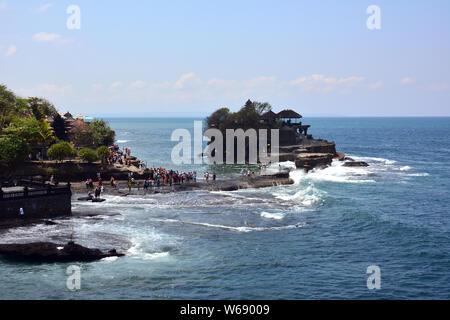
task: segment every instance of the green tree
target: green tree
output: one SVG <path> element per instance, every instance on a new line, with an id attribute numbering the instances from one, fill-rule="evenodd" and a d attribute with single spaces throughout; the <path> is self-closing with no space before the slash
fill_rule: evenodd
<path id="1" fill-rule="evenodd" d="M 54 117 L 52 124 L 53 130 L 54 128 L 55 135 L 58 139 L 64 141 L 68 141 L 69 139 L 66 126 L 65 120 L 58 114 L 57 113 Z"/>
<path id="2" fill-rule="evenodd" d="M 207 121 L 208 127 L 220 129 L 221 125 L 225 122 L 230 115 L 230 112 L 228 108 L 221 108 L 212 113 L 208 118 L 207 116 Z"/>
<path id="3" fill-rule="evenodd" d="M 66 158 L 71 158 L 76 157 L 77 153 L 75 149 L 70 143 L 66 142 L 62 142 L 54 144 L 48 149 L 47 154 L 47 156 L 53 159 L 57 159 L 61 161 L 62 160 Z"/>
<path id="4" fill-rule="evenodd" d="M 93 136 L 92 131 L 88 126 L 84 127 L 79 126 L 81 127 L 75 127 L 75 128 L 71 130 L 72 136 L 72 142 L 78 147 L 94 147 L 94 140 Z"/>
<path id="5" fill-rule="evenodd" d="M 16 97 L 12 91 L 8 90 L 6 86 L 4 85 L 0 85 L 0 130 L 2 129 L 8 124 L 11 117 L 15 110 L 16 101 Z"/>
<path id="6" fill-rule="evenodd" d="M 78 156 L 85 161 L 86 161 L 89 163 L 91 163 L 97 160 L 98 159 L 98 155 L 96 151 L 92 149 L 88 148 L 83 148 L 78 152 Z"/>
<path id="7" fill-rule="evenodd" d="M 31 97 L 27 99 L 29 104 L 30 109 L 33 115 L 37 120 L 41 120 L 49 116 L 55 116 L 57 113 L 57 111 L 53 104 L 51 103 L 47 100 L 42 98 L 35 97 Z"/>
<path id="8" fill-rule="evenodd" d="M 107 162 L 106 161 L 109 155 L 110 155 L 110 151 L 108 147 L 106 146 L 100 146 L 96 151 L 98 156 L 102 162 L 103 164 Z"/>
<path id="9" fill-rule="evenodd" d="M 92 132 L 93 142 L 95 147 L 102 146 L 108 146 L 113 144 L 114 142 L 115 136 L 115 132 L 112 130 L 110 128 L 106 122 L 102 120 L 95 120 L 89 124 L 89 127 Z"/>
<path id="10" fill-rule="evenodd" d="M 55 140 L 53 129 L 50 124 L 43 120 L 38 121 L 35 117 L 23 117 L 15 116 L 12 120 L 8 127 L 4 131 L 5 133 L 14 135 L 22 137 L 28 144 L 32 146 L 39 145 L 46 145 Z"/>
<path id="11" fill-rule="evenodd" d="M 26 160 L 30 152 L 30 148 L 24 139 L 18 136 L 12 135 L 6 135 L 0 137 L 0 161 L 4 166 L 11 167 L 19 164 Z"/>

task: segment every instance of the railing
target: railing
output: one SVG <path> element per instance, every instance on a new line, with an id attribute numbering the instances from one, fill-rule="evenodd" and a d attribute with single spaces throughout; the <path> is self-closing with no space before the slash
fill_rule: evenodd
<path id="1" fill-rule="evenodd" d="M 48 196 L 54 195 L 71 194 L 70 183 L 66 186 L 61 186 L 56 187 L 48 185 L 46 188 L 32 189 L 25 189 L 21 191 L 8 192 L 0 191 L 0 201 L 5 200 L 23 199 L 30 198 Z"/>

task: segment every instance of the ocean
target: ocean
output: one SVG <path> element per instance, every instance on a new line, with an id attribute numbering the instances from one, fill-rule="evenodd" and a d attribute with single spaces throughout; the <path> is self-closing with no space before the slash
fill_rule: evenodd
<path id="1" fill-rule="evenodd" d="M 102 215 L 59 220 L 59 225 L 43 225 L 0 232 L 0 243 L 50 241 L 63 243 L 67 241 L 73 226 L 75 241 L 83 245 L 105 249 L 115 248 L 126 253 L 126 257 L 105 259 L 99 262 L 75 264 L 81 267 L 81 289 L 74 292 L 67 289 L 67 263 L 41 264 L 15 263 L 0 259 L 0 299 L 450 299 L 450 118 L 305 118 L 303 122 L 311 125 L 310 133 L 315 137 L 335 141 L 337 150 L 356 160 L 366 161 L 371 166 L 364 168 L 347 168 L 335 161 L 331 167 L 306 173 L 296 170 L 292 162 L 284 162 L 281 166 L 293 168 L 294 185 L 226 192 L 197 191 L 127 197 L 105 196 L 107 202 L 96 204 L 73 200 L 73 212 L 94 211 Z M 172 165 L 170 158 L 174 143 L 170 139 L 172 131 L 178 128 L 193 129 L 195 118 L 171 119 L 138 119 L 112 118 L 107 120 L 116 132 L 119 145 L 131 148 L 131 152 L 148 165 L 190 171 L 217 172 L 218 178 L 236 174 L 243 166 Z M 380 271 L 380 289 L 372 290 L 367 287 L 368 266 L 378 266 Z"/>

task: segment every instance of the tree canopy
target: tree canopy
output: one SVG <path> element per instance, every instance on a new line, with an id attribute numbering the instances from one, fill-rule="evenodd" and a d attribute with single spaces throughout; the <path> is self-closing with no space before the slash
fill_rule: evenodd
<path id="1" fill-rule="evenodd" d="M 78 152 L 78 156 L 85 161 L 86 161 L 89 163 L 91 163 L 97 160 L 98 160 L 98 155 L 96 151 L 92 149 L 88 148 L 83 148 Z"/>
<path id="2" fill-rule="evenodd" d="M 216 128 L 224 133 L 226 129 L 236 129 L 240 128 L 246 130 L 251 128 L 256 129 L 268 128 L 268 124 L 265 122 L 261 122 L 261 116 L 272 108 L 268 102 L 263 103 L 255 101 L 247 100 L 244 106 L 237 112 L 232 112 L 227 108 L 221 108 L 212 113 L 206 120 L 209 128 Z M 277 123 L 271 123 L 269 128 L 273 128 L 277 127 Z"/>
<path id="3" fill-rule="evenodd" d="M 96 120 L 90 123 L 81 121 L 82 125 L 74 131 L 68 132 L 69 127 L 67 122 L 60 115 L 53 104 L 44 98 L 34 97 L 23 98 L 17 96 L 4 85 L 0 85 L 0 138 L 2 142 L 2 152 L 11 148 L 7 155 L 0 157 L 1 164 L 6 165 L 13 163 L 15 158 L 19 162 L 26 159 L 23 154 L 29 155 L 32 149 L 46 147 L 60 141 L 72 142 L 79 147 L 89 147 L 94 149 L 103 146 L 108 146 L 114 143 L 115 133 L 104 120 Z M 73 156 L 76 152 L 65 145 L 58 145 L 53 149 L 53 157 L 59 159 Z"/>
<path id="4" fill-rule="evenodd" d="M 77 151 L 75 149 L 70 143 L 66 142 L 61 142 L 54 144 L 49 148 L 47 152 L 47 156 L 53 159 L 64 160 L 62 159 L 75 157 L 77 155 Z"/>
<path id="5" fill-rule="evenodd" d="M 18 136 L 10 135 L 0 136 L 0 163 L 8 167 L 13 167 L 14 165 L 18 165 L 22 163 L 28 156 L 30 151 L 29 147 L 24 139 Z"/>

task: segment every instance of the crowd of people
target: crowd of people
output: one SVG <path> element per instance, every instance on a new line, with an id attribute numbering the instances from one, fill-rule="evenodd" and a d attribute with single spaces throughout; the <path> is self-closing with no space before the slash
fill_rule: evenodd
<path id="1" fill-rule="evenodd" d="M 92 178 L 88 179 L 85 181 L 86 189 L 88 193 L 88 197 L 91 197 L 100 198 L 101 194 L 105 193 L 104 192 L 103 180 L 102 179 L 100 173 L 97 173 L 97 179 L 96 186 L 94 186 L 94 181 Z"/>
<path id="2" fill-rule="evenodd" d="M 241 171 L 241 175 L 243 176 L 247 176 L 249 177 L 255 174 L 253 170 L 252 172 L 251 170 L 247 168 L 248 169 L 243 168 Z"/>
<path id="3" fill-rule="evenodd" d="M 109 147 L 110 153 L 107 159 L 108 163 L 111 164 L 115 164 L 117 163 L 121 165 L 125 165 L 129 166 L 132 164 L 131 149 L 127 147 L 125 147 L 121 151 L 118 145 L 113 145 Z M 139 169 L 145 169 L 146 167 L 145 163 L 141 162 L 140 161 L 138 165 Z"/>
<path id="4" fill-rule="evenodd" d="M 197 172 L 194 171 L 184 172 L 172 169 L 160 168 L 153 167 L 147 169 L 146 165 L 140 161 L 137 168 L 145 170 L 146 177 L 143 180 L 141 175 L 139 175 L 140 179 L 135 179 L 134 172 L 129 171 L 126 186 L 130 192 L 132 188 L 142 189 L 145 190 L 152 189 L 163 186 L 171 186 L 175 184 L 196 183 L 197 181 Z M 130 165 L 131 161 L 131 148 L 125 147 L 121 150 L 118 145 L 113 145 L 109 147 L 110 153 L 107 159 L 109 164 L 113 164 L 117 163 L 121 164 Z M 103 182 L 100 173 L 98 173 L 95 181 L 91 178 L 86 180 L 86 189 L 89 196 L 100 197 L 104 192 Z M 110 176 L 110 185 L 112 189 L 118 190 L 120 189 L 119 182 L 114 176 Z M 216 180 L 216 174 L 214 173 L 205 172 L 203 175 L 203 179 L 207 182 Z"/>
<path id="5" fill-rule="evenodd" d="M 142 180 L 135 179 L 134 173 L 129 171 L 126 185 L 129 191 L 133 188 L 141 189 L 145 190 L 152 189 L 163 186 L 171 186 L 175 184 L 196 183 L 197 181 L 197 172 L 193 171 L 187 172 L 181 172 L 177 170 L 162 168 L 151 168 L 148 172 L 148 176 Z M 91 178 L 85 181 L 87 191 L 89 196 L 93 194 L 96 198 L 101 196 L 104 192 L 103 180 L 100 173 L 97 173 L 97 177 L 95 181 Z M 214 173 L 205 172 L 203 175 L 203 179 L 207 182 L 216 180 L 216 174 Z M 112 189 L 119 190 L 119 182 L 112 175 L 110 178 L 110 185 Z"/>
<path id="6" fill-rule="evenodd" d="M 149 174 L 148 178 L 144 182 L 144 189 L 148 189 L 150 187 L 165 185 L 171 186 L 174 184 L 182 184 L 192 182 L 196 183 L 197 179 L 197 172 L 182 172 L 176 171 L 172 169 L 158 168 L 151 168 Z"/>

